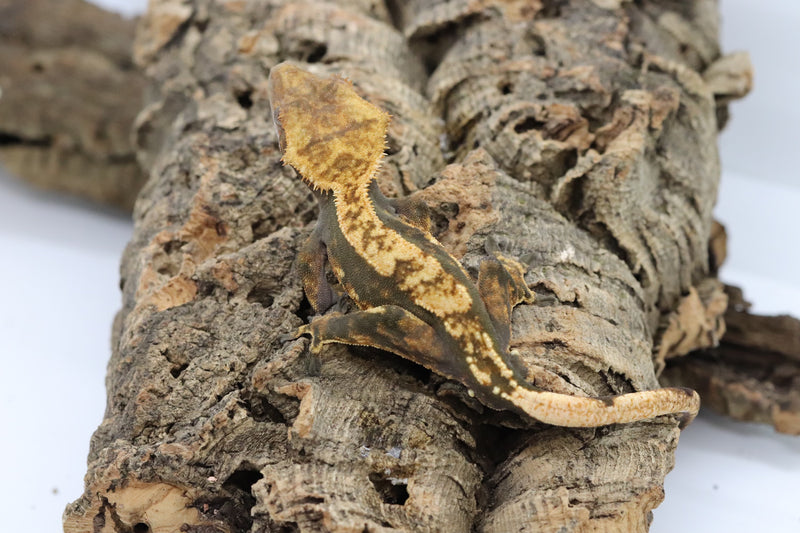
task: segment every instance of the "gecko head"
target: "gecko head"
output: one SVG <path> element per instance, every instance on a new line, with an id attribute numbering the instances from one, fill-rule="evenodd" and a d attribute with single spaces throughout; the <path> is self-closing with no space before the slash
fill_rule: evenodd
<path id="1" fill-rule="evenodd" d="M 366 101 L 357 94 L 349 81 L 338 76 L 327 78 L 317 76 L 288 63 L 281 63 L 271 69 L 268 87 L 273 115 L 277 130 L 284 163 L 292 165 L 312 188 L 324 191 L 333 191 L 367 185 L 372 179 L 380 163 L 385 146 L 385 138 L 390 116 L 378 107 Z"/>

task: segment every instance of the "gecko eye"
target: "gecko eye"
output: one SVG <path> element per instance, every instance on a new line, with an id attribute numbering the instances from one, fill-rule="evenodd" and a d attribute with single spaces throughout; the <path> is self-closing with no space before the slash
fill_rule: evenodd
<path id="1" fill-rule="evenodd" d="M 286 133 L 279 120 L 278 121 L 278 116 L 280 111 L 279 108 L 275 108 L 273 112 L 273 121 L 278 137 L 278 143 L 281 153 L 285 152 L 286 146 Z"/>

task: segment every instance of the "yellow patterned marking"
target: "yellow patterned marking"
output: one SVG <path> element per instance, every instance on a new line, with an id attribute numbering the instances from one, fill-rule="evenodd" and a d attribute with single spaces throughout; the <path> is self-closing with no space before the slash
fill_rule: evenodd
<path id="1" fill-rule="evenodd" d="M 487 387 L 491 385 L 492 381 L 492 376 L 489 372 L 481 370 L 477 365 L 473 364 L 468 366 L 472 374 L 480 384 Z"/>
<path id="2" fill-rule="evenodd" d="M 377 216 L 366 185 L 348 190 L 336 183 L 332 188 L 334 192 L 338 222 L 347 241 L 364 260 L 381 275 L 397 280 L 398 288 L 407 294 L 414 303 L 441 318 L 456 313 L 465 313 L 469 311 L 473 302 L 468 290 L 459 280 L 446 272 L 437 258 L 423 252 L 420 248 L 403 238 L 400 234 L 384 225 Z"/>
<path id="3" fill-rule="evenodd" d="M 443 318 L 443 323 L 448 334 L 457 341 L 465 354 L 469 354 L 465 360 L 471 372 L 478 382 L 487 386 L 491 384 L 491 379 L 487 380 L 487 375 L 495 375 L 500 376 L 507 380 L 511 388 L 517 387 L 513 372 L 497 349 L 491 337 L 485 330 L 477 317 L 469 314 L 461 315 L 454 314 Z"/>

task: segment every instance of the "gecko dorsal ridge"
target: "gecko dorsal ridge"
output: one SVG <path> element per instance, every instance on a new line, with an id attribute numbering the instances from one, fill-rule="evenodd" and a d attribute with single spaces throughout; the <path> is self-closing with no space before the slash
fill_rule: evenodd
<path id="1" fill-rule="evenodd" d="M 270 98 L 283 152 L 283 161 L 296 169 L 305 180 L 318 190 L 327 191 L 345 188 L 366 187 L 373 178 L 381 161 L 385 147 L 385 138 L 390 118 L 385 111 L 361 98 L 354 90 L 351 82 L 341 77 L 321 78 L 288 63 L 283 63 L 271 69 L 269 85 Z"/>
<path id="2" fill-rule="evenodd" d="M 579 397 L 541 390 L 528 383 L 509 350 L 511 308 L 520 303 L 533 303 L 533 295 L 524 280 L 525 268 L 514 259 L 499 256 L 483 262 L 476 286 L 459 262 L 420 225 L 414 209 L 397 210 L 378 188 L 374 177 L 382 158 L 390 115 L 359 97 L 349 82 L 340 77 L 321 78 L 285 63 L 270 70 L 269 92 L 284 162 L 294 167 L 308 185 L 319 192 L 320 214 L 316 227 L 298 256 L 304 264 L 300 269 L 307 297 L 318 314 L 326 311 L 332 302 L 332 290 L 326 280 L 323 265 L 328 261 L 341 286 L 361 310 L 344 314 L 328 313 L 299 328 L 297 335 L 310 334 L 316 351 L 326 342 L 370 346 L 397 354 L 461 383 L 487 407 L 511 410 L 549 424 L 576 427 L 590 427 L 641 420 L 667 414 L 682 414 L 682 425 L 693 419 L 700 405 L 696 392 L 678 388 L 664 388 L 603 398 Z"/>

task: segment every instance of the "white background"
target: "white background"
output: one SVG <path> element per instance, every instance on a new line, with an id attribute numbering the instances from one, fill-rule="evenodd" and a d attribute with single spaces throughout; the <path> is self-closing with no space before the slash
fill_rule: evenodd
<path id="1" fill-rule="evenodd" d="M 0 452 L 2 531 L 44 533 L 60 531 L 61 514 L 66 504 L 81 495 L 89 437 L 102 418 L 105 402 L 104 378 L 112 317 L 119 307 L 118 270 L 119 257 L 132 229 L 127 218 L 84 203 L 35 192 L 0 171 L 0 278 L 6 282 L 0 307 Z M 724 50 L 750 50 L 756 73 L 755 91 L 745 100 L 732 105 L 733 118 L 720 140 L 724 174 L 716 216 L 726 224 L 730 236 L 728 263 L 722 274 L 725 281 L 743 286 L 759 313 L 788 312 L 800 317 L 800 255 L 797 232 L 800 227 L 800 181 L 797 176 L 800 75 L 797 31 L 800 27 L 800 2 L 793 0 L 754 2 L 747 0 L 722 0 Z M 674 469 L 666 479 L 666 500 L 655 512 L 653 533 L 687 531 L 731 533 L 756 531 L 800 532 L 800 437 L 777 436 L 770 427 L 732 422 L 705 411 L 682 435 Z M 145 1 L 97 1 L 129 14 L 143 9 Z"/>

